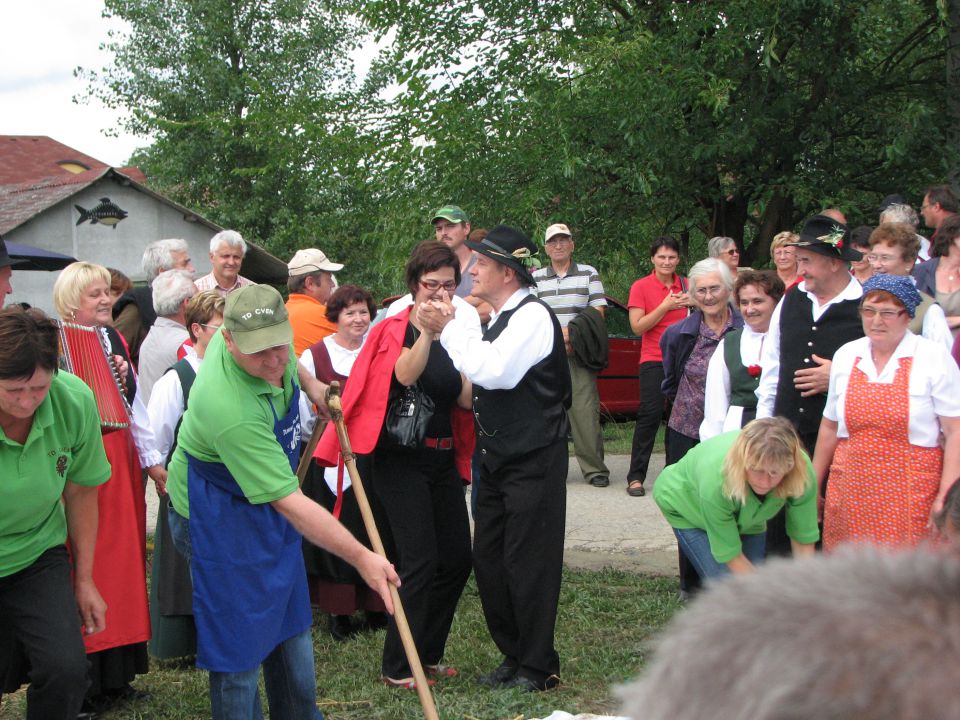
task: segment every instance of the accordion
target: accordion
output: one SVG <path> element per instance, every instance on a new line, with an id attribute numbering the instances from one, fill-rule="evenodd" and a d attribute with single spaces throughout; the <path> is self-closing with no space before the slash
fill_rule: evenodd
<path id="1" fill-rule="evenodd" d="M 61 321 L 59 325 L 60 331 L 60 368 L 79 377 L 93 390 L 99 415 L 102 433 L 129 427 L 132 410 L 126 398 L 118 370 L 99 328 Z"/>

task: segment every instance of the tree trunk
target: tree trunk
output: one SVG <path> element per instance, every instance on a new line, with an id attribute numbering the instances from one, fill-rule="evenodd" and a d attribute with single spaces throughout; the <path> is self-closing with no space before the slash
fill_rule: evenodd
<path id="1" fill-rule="evenodd" d="M 770 257 L 770 245 L 774 236 L 778 233 L 785 230 L 793 230 L 793 206 L 792 199 L 775 192 L 764 208 L 756 238 L 749 248 L 744 250 L 743 263 L 751 266 L 755 263 L 764 265 Z"/>

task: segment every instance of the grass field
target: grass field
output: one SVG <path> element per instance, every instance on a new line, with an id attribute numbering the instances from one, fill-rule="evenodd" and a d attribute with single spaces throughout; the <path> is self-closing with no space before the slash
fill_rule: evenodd
<path id="1" fill-rule="evenodd" d="M 579 713 L 614 714 L 617 705 L 609 689 L 635 676 L 647 657 L 649 640 L 677 610 L 675 579 L 651 578 L 610 570 L 596 572 L 565 570 L 556 637 L 562 665 L 562 686 L 548 693 L 530 694 L 517 690 L 491 691 L 476 685 L 476 676 L 493 668 L 501 659 L 486 630 L 473 578 L 464 592 L 447 648 L 446 662 L 459 668 L 461 676 L 441 681 L 433 690 L 439 714 L 443 720 L 525 720 L 545 717 L 555 710 Z M 343 643 L 334 642 L 326 631 L 326 618 L 319 617 L 314 628 L 319 705 L 328 720 L 414 720 L 423 716 L 415 692 L 387 688 L 378 681 L 383 632 L 361 635 Z M 136 706 L 121 707 L 100 715 L 103 720 L 197 720 L 209 717 L 206 673 L 193 669 L 153 663 L 150 673 L 137 679 L 135 687 L 151 692 L 151 699 Z M 0 720 L 12 720 L 25 717 L 24 690 L 4 698 Z"/>

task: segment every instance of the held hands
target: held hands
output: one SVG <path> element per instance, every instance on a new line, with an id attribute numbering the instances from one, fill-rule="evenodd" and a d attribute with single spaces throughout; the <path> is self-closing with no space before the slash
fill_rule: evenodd
<path id="1" fill-rule="evenodd" d="M 693 306 L 693 303 L 686 292 L 682 292 L 680 293 L 668 293 L 661 304 L 667 312 L 680 309 L 687 308 Z"/>
<path id="2" fill-rule="evenodd" d="M 74 590 L 75 596 L 82 622 L 83 635 L 92 635 L 105 629 L 106 625 L 105 619 L 107 607 L 92 579 L 87 580 L 76 580 Z"/>
<path id="3" fill-rule="evenodd" d="M 366 583 L 380 595 L 384 602 L 387 612 L 394 614 L 393 602 L 390 590 L 390 585 L 399 588 L 401 583 L 400 579 L 393 565 L 382 556 L 372 551 L 367 550 L 365 554 L 357 564 L 356 567 Z"/>
<path id="4" fill-rule="evenodd" d="M 794 382 L 795 388 L 800 391 L 801 397 L 808 397 L 828 392 L 830 372 L 832 364 L 831 360 L 812 354 L 811 359 L 816 366 L 795 371 Z"/>
<path id="5" fill-rule="evenodd" d="M 439 299 L 433 300 L 420 304 L 417 309 L 416 320 L 423 330 L 434 335 L 439 335 L 449 322 L 453 319 L 455 311 L 447 291 L 442 291 Z"/>
<path id="6" fill-rule="evenodd" d="M 164 496 L 166 492 L 165 488 L 168 474 L 166 469 L 162 466 L 158 464 L 149 467 L 146 471 L 148 476 L 154 481 L 158 496 Z"/>

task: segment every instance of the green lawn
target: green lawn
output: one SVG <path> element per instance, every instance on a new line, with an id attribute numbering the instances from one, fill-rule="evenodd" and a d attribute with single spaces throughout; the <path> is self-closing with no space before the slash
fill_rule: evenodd
<path id="1" fill-rule="evenodd" d="M 607 422 L 603 424 L 604 451 L 606 455 L 627 455 L 631 454 L 632 440 L 635 423 L 631 421 L 618 423 L 612 422 Z M 664 440 L 665 426 L 661 425 L 656 436 L 654 448 L 655 453 L 664 453 Z"/>
<path id="2" fill-rule="evenodd" d="M 472 577 L 461 600 L 447 650 L 446 662 L 460 668 L 461 676 L 440 682 L 433 690 L 440 717 L 445 720 L 514 720 L 545 717 L 555 710 L 579 713 L 613 714 L 617 703 L 610 698 L 610 687 L 634 676 L 644 663 L 650 638 L 677 610 L 675 579 L 646 577 L 610 570 L 597 572 L 565 570 L 556 638 L 561 657 L 563 685 L 557 690 L 539 694 L 481 689 L 474 681 L 476 676 L 495 667 L 501 659 L 486 630 Z M 314 625 L 319 704 L 328 720 L 414 720 L 423 716 L 415 692 L 387 688 L 378 682 L 383 632 L 359 636 L 343 644 L 331 640 L 323 617 Z M 152 692 L 151 701 L 100 715 L 103 720 L 181 720 L 209 718 L 206 674 L 197 670 L 179 668 L 163 663 L 135 682 L 136 687 Z M 4 699 L 0 720 L 25 717 L 24 690 Z"/>

